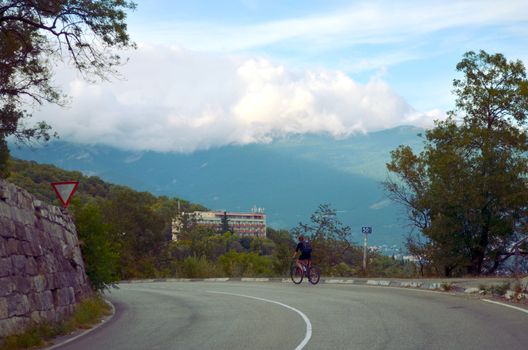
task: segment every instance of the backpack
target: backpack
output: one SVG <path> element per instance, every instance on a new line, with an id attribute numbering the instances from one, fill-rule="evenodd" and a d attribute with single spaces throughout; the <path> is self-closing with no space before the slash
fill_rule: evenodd
<path id="1" fill-rule="evenodd" d="M 312 251 L 312 247 L 310 242 L 308 241 L 304 241 L 303 244 L 302 253 L 305 254 L 310 254 Z"/>

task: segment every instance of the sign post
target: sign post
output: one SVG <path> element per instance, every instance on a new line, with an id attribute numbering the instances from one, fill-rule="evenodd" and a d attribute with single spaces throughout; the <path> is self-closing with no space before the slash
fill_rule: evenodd
<path id="1" fill-rule="evenodd" d="M 73 195 L 77 188 L 79 183 L 78 181 L 67 181 L 65 182 L 57 182 L 51 183 L 51 185 L 55 191 L 57 196 L 63 205 L 64 208 L 67 208 Z"/>
<path id="2" fill-rule="evenodd" d="M 368 239 L 368 235 L 372 233 L 372 227 L 362 227 L 362 232 L 364 235 L 364 242 L 363 261 L 363 269 L 366 276 L 367 270 L 367 255 Z"/>

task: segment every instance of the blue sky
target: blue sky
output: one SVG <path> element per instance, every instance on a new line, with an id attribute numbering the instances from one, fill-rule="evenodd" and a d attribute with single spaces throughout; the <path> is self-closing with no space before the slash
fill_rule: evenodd
<path id="1" fill-rule="evenodd" d="M 528 1 L 336 1 L 277 1 L 273 0 L 193 1 L 139 0 L 137 10 L 129 14 L 128 23 L 132 39 L 138 43 L 138 50 L 128 53 L 131 61 L 121 69 L 124 79 L 92 86 L 70 73 L 60 73 L 59 79 L 74 98 L 68 112 L 71 122 L 61 124 L 58 130 L 64 138 L 82 142 L 102 142 L 125 148 L 183 152 L 231 144 L 267 142 L 290 133 L 324 132 L 339 137 L 409 124 L 425 127 L 432 125 L 432 120 L 441 118 L 453 107 L 452 81 L 456 74 L 455 67 L 465 51 L 483 49 L 491 53 L 501 52 L 508 58 L 528 62 Z M 50 106 L 41 112 L 54 126 L 64 112 Z M 86 126 L 86 131 L 76 130 L 79 122 Z M 134 141 L 129 140 L 133 131 Z"/>

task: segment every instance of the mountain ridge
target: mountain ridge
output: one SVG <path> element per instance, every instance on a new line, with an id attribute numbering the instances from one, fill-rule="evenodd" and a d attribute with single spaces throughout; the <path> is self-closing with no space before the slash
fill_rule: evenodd
<path id="1" fill-rule="evenodd" d="M 390 158 L 390 151 L 401 144 L 408 144 L 415 148 L 420 147 L 422 140 L 415 135 L 424 130 L 412 127 L 400 127 L 383 131 L 336 140 L 327 135 L 297 135 L 277 140 L 269 144 L 252 144 L 244 146 L 228 146 L 186 154 L 164 153 L 149 151 L 127 151 L 101 145 L 85 145 L 59 141 L 50 142 L 47 146 L 30 150 L 26 148 L 12 148 L 12 155 L 18 158 L 53 164 L 67 170 L 76 170 L 88 175 L 96 175 L 105 180 L 155 194 L 182 197 L 213 209 L 236 211 L 248 211 L 255 205 L 266 208 L 269 225 L 274 228 L 291 228 L 301 221 L 306 223 L 319 204 L 328 203 L 338 212 L 339 217 L 344 224 L 351 226 L 355 241 L 359 242 L 361 226 L 373 226 L 374 234 L 368 239 L 375 244 L 400 245 L 407 230 L 403 210 L 386 198 L 381 183 L 386 173 L 385 164 Z"/>

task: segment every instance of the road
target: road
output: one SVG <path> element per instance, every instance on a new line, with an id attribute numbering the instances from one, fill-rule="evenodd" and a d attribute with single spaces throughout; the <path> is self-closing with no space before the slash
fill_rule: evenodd
<path id="1" fill-rule="evenodd" d="M 59 348 L 80 350 L 107 349 L 226 349 L 230 350 L 245 349 L 444 349 L 526 349 L 528 342 L 528 314 L 473 298 L 407 289 L 346 285 L 323 284 L 312 286 L 304 283 L 298 286 L 289 283 L 205 282 L 160 282 L 154 283 L 121 284 L 119 290 L 113 290 L 108 297 L 116 307 L 116 315 L 109 323 L 89 334 Z"/>

